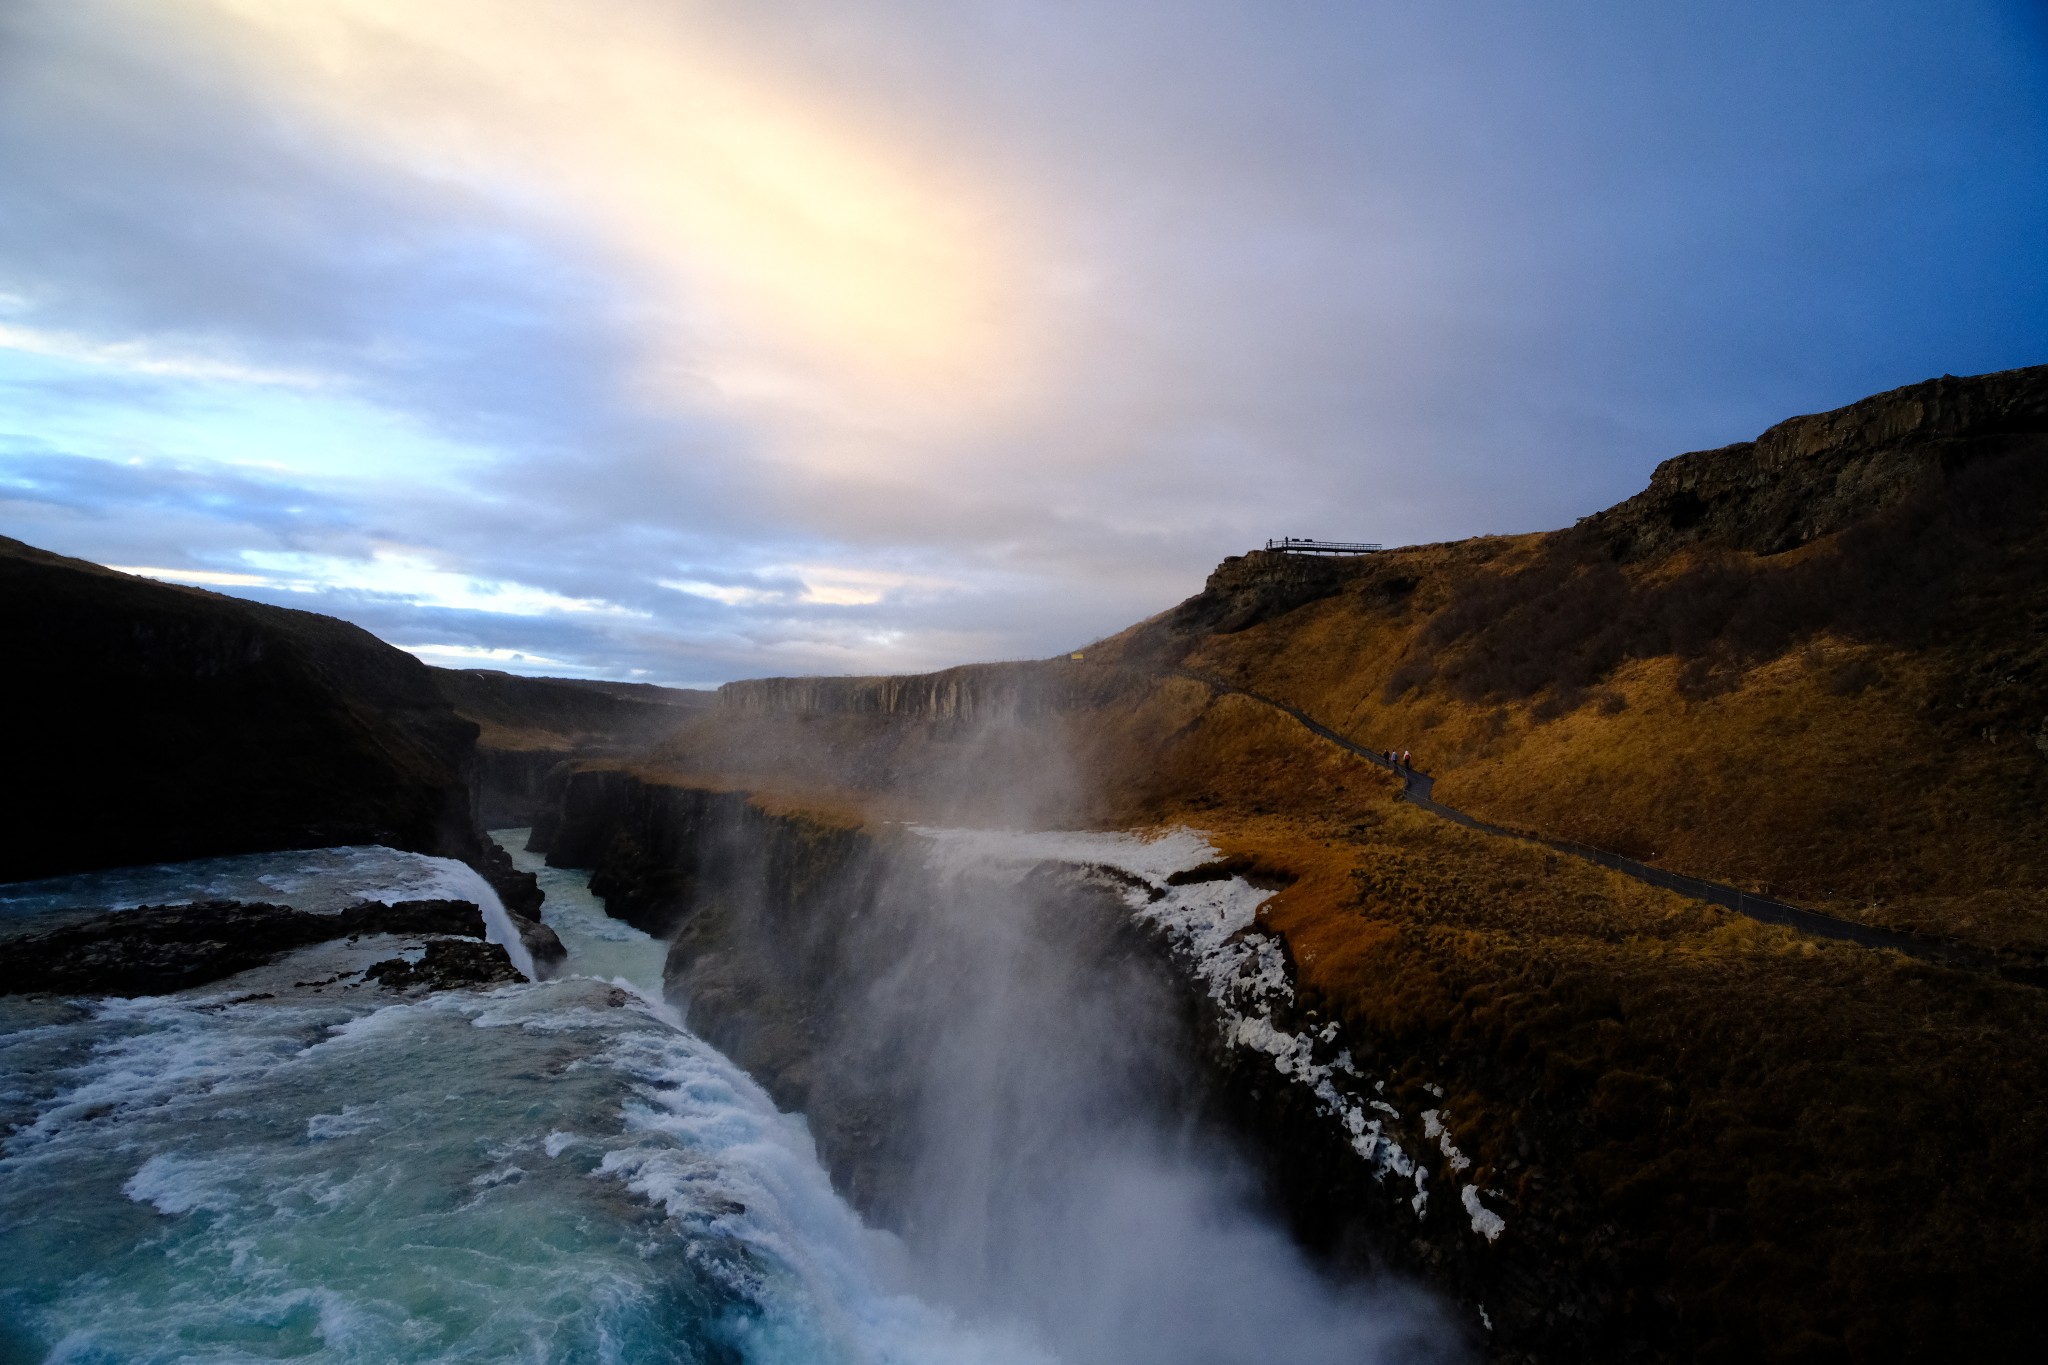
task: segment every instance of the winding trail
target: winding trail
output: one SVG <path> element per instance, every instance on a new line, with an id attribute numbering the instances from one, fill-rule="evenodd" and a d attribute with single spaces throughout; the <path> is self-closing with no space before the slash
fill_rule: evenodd
<path id="1" fill-rule="evenodd" d="M 1673 872 L 1617 853 L 1487 822 L 1433 799 L 1434 778 L 1411 767 L 1405 767 L 1339 733 L 1285 702 L 1191 669 L 1177 668 L 1170 671 L 1222 694 L 1237 695 L 1287 715 L 1319 737 L 1402 778 L 1401 799 L 1442 818 L 1487 835 L 1533 843 L 1562 854 L 1598 864 L 1642 882 L 1733 911 L 1763 923 L 1783 926 L 1811 935 L 1904 954 L 1958 969 L 1991 974 L 2025 984 L 2048 988 L 2048 968 L 2014 964 L 1990 952 L 1919 935 L 1865 925 L 1745 891 L 1741 888 Z"/>

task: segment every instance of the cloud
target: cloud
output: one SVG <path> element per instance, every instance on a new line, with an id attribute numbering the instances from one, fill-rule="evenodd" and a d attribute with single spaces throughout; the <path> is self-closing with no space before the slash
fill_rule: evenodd
<path id="1" fill-rule="evenodd" d="M 1216 559 L 1282 533 L 1403 542 L 1558 525 L 1635 489 L 1657 460 L 1904 381 L 2042 360 L 2048 320 L 2048 68 L 2038 36 L 1995 5 L 1543 7 L 1111 0 L 1088 6 L 813 0 L 741 8 L 695 0 L 303 0 L 15 0 L 0 19 L 0 449 L 3 529 L 57 549 L 347 616 L 389 639 L 518 666 L 701 682 L 770 671 L 875 671 L 1067 650 L 1191 593 Z"/>
<path id="2" fill-rule="evenodd" d="M 149 567 L 109 566 L 138 575 L 207 586 L 261 587 L 285 592 L 367 596 L 426 606 L 521 618 L 557 614 L 615 616 L 645 616 L 640 612 L 596 599 L 568 597 L 516 582 L 481 578 L 440 567 L 426 552 L 380 545 L 366 559 L 292 552 L 243 551 L 240 558 L 258 572 Z"/>
<path id="3" fill-rule="evenodd" d="M 322 385 L 323 377 L 304 371 L 268 370 L 214 357 L 167 352 L 147 341 L 95 342 L 77 336 L 0 323 L 0 348 L 121 371 L 129 374 L 232 381 L 239 383 L 314 388 Z"/>

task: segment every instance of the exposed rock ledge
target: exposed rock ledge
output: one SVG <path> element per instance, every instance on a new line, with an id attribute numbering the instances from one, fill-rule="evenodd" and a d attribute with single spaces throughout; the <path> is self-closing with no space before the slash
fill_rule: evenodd
<path id="1" fill-rule="evenodd" d="M 156 995 L 205 984 L 269 962 L 290 951 L 317 943 L 372 934 L 485 936 L 485 921 L 477 904 L 453 900 L 415 900 L 395 903 L 365 902 L 333 915 L 312 913 L 274 904 L 222 901 L 154 906 L 76 916 L 57 914 L 0 930 L 0 994 Z M 518 980 L 502 947 L 481 942 L 453 951 L 430 946 L 422 969 L 394 973 L 388 984 L 400 987 L 422 980 Z"/>

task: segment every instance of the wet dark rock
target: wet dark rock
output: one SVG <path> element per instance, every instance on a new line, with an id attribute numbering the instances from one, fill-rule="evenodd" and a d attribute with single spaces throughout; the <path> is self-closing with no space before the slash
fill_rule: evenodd
<path id="1" fill-rule="evenodd" d="M 553 928 L 536 919 L 516 914 L 511 917 L 522 944 L 534 961 L 537 975 L 546 978 L 567 958 L 567 951 Z"/>
<path id="2" fill-rule="evenodd" d="M 426 899 L 388 903 L 365 901 L 346 909 L 337 917 L 344 927 L 341 933 L 330 937 L 368 933 L 461 935 L 480 939 L 485 936 L 485 923 L 480 908 L 472 902 L 452 899 Z"/>
<path id="3" fill-rule="evenodd" d="M 396 958 L 379 961 L 364 971 L 365 978 L 394 990 L 428 989 L 437 990 L 519 982 L 523 979 L 500 945 L 460 939 L 434 939 L 427 943 L 422 959 L 415 963 Z"/>
<path id="4" fill-rule="evenodd" d="M 102 995 L 160 994 L 202 985 L 266 963 L 290 951 L 321 942 L 371 933 L 467 935 L 480 940 L 485 930 L 481 910 L 473 903 L 454 900 L 420 900 L 394 903 L 364 902 L 337 914 L 314 914 L 275 904 L 221 901 L 137 908 L 0 928 L 0 995 L 35 992 Z"/>

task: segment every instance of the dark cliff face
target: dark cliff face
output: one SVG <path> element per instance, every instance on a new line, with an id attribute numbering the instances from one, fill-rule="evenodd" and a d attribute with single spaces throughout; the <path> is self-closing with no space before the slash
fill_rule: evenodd
<path id="1" fill-rule="evenodd" d="M 545 782 L 559 765 L 579 759 L 613 757 L 644 750 L 689 718 L 715 705 L 718 696 L 713 692 L 570 679 L 521 677 L 491 670 L 457 670 L 430 668 L 436 687 L 460 716 L 480 726 L 475 777 L 479 821 L 486 830 L 530 825 L 542 811 Z"/>
<path id="2" fill-rule="evenodd" d="M 0 538 L 0 632 L 14 645 L 4 675 L 11 735 L 0 880 L 26 879 L 88 869 L 299 847 L 376 844 L 469 861 L 496 884 L 510 909 L 532 911 L 539 897 L 480 833 L 470 793 L 476 728 L 447 705 L 425 665 L 345 622 L 141 579 Z"/>
<path id="3" fill-rule="evenodd" d="M 881 859 L 865 834 L 800 818 L 776 818 L 753 806 L 746 794 L 645 782 L 624 772 L 599 769 L 557 775 L 550 814 L 534 827 L 534 843 L 551 865 L 591 869 L 593 892 L 605 898 L 607 913 L 672 942 L 666 975 L 670 991 L 686 1004 L 691 1027 L 761 1082 L 781 1107 L 806 1113 L 840 1189 L 861 1192 L 870 1213 L 876 1192 L 896 1188 L 903 1154 L 890 1146 L 890 1100 L 908 1103 L 885 1068 L 832 1066 L 829 1024 L 836 1000 L 870 984 L 846 962 L 848 932 L 877 906 Z"/>
<path id="4" fill-rule="evenodd" d="M 1246 1153 L 1299 1241 L 1344 1274 L 1396 1269 L 1488 1306 L 1501 1359 L 1629 1358 L 1670 1333 L 1662 1312 L 1640 1300 L 1655 1267 L 1615 1267 L 1593 1211 L 1558 1198 L 1526 1235 L 1493 1247 L 1464 1232 L 1461 1213 L 1420 1221 L 1407 1182 L 1380 1179 L 1306 1088 L 1289 1084 L 1265 1053 L 1238 1043 L 1219 1008 L 1173 959 L 1167 942 L 1130 913 L 1122 873 L 1049 864 L 1023 878 L 996 906 L 983 906 L 927 869 L 912 839 L 754 807 L 745 794 L 646 781 L 629 773 L 596 769 L 557 783 L 557 817 L 536 832 L 555 864 L 588 867 L 609 911 L 672 940 L 666 980 L 695 1030 L 758 1079 L 782 1107 L 804 1113 L 837 1186 L 870 1218 L 913 1235 L 933 1215 L 921 1151 L 961 1077 L 935 1086 L 945 1051 L 974 1028 L 983 994 L 1027 1000 L 1028 1027 L 1006 1029 L 1005 1065 L 1029 1071 L 1085 1065 L 1110 1094 L 1155 1107 L 1188 1141 L 1205 1132 Z M 1357 1033 L 1344 1041 L 1392 1074 L 1456 1076 L 1438 1041 Z M 1525 1143 L 1554 1141 L 1565 1166 L 1576 1134 L 1566 1121 L 1550 1134 L 1530 1130 Z M 1419 1153 L 1435 1144 L 1420 1130 L 1405 1136 Z M 1315 1029 L 1314 1013 L 1280 1022 Z M 1387 1093 L 1423 1109 L 1429 1098 Z M 1124 1039 L 1097 1056 L 1106 1035 Z"/>
<path id="5" fill-rule="evenodd" d="M 726 683 L 717 692 L 722 709 L 742 715 L 802 714 L 883 717 L 931 723 L 958 730 L 997 721 L 1024 720 L 1084 704 L 1101 703 L 1128 682 L 1102 668 L 1078 666 L 1068 658 L 968 665 L 920 675 L 763 678 Z"/>
<path id="6" fill-rule="evenodd" d="M 1658 466 L 1647 490 L 1582 522 L 1580 532 L 1622 560 L 1649 559 L 1695 544 L 1765 554 L 1781 553 L 1839 531 L 1900 504 L 1915 494 L 1937 490 L 1969 465 L 2035 447 L 2048 432 L 2048 365 L 1966 378 L 1946 376 L 1871 397 L 1834 411 L 1788 419 L 1749 442 L 1677 456 Z"/>

